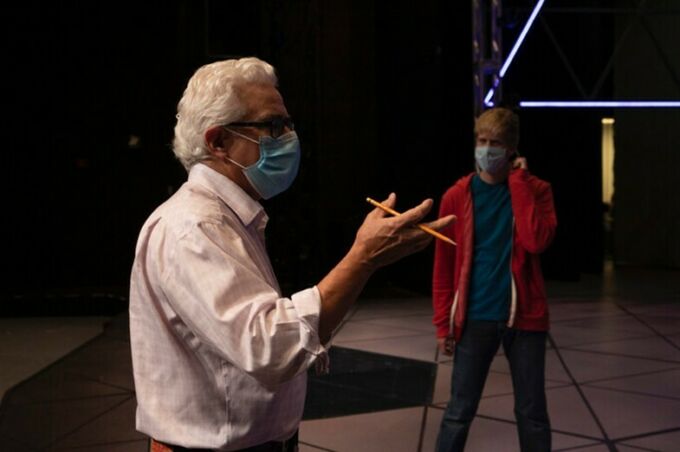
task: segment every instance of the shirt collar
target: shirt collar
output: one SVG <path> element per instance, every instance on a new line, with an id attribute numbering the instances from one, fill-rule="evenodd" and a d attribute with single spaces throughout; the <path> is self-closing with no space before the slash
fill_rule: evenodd
<path id="1" fill-rule="evenodd" d="M 211 190 L 230 208 L 234 211 L 244 225 L 249 226 L 257 219 L 260 219 L 256 227 L 261 230 L 266 224 L 268 218 L 261 204 L 252 198 L 240 187 L 230 179 L 206 165 L 201 163 L 197 163 L 190 168 L 189 175 L 190 182 L 199 184 Z"/>

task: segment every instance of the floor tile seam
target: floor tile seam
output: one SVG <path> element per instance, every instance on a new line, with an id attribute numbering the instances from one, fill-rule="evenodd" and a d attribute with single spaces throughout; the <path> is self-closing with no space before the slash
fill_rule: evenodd
<path id="1" fill-rule="evenodd" d="M 573 382 L 560 379 L 552 378 L 545 378 L 545 382 L 549 382 L 551 383 L 558 384 L 558 386 L 554 386 L 548 389 L 551 389 L 559 387 L 569 386 L 573 385 Z"/>
<path id="2" fill-rule="evenodd" d="M 126 398 L 112 406 L 107 408 L 106 410 L 90 418 L 80 425 L 76 427 L 70 431 L 61 435 L 53 440 L 45 446 L 46 449 L 50 449 L 59 445 L 57 444 L 72 435 L 76 433 L 81 429 L 87 426 L 108 414 L 134 398 L 134 395 Z"/>
<path id="3" fill-rule="evenodd" d="M 601 292 L 577 292 L 573 294 L 565 295 L 554 295 L 555 290 L 557 289 L 551 288 L 549 282 L 547 290 L 551 295 L 547 297 L 550 302 L 561 304 L 577 304 L 591 302 L 593 301 L 602 302 L 609 304 L 614 304 L 602 299 L 603 295 Z"/>
<path id="4" fill-rule="evenodd" d="M 428 403 L 430 404 L 425 405 L 427 408 L 440 410 L 445 410 L 446 406 L 449 403 L 447 402 L 445 403 L 436 403 L 438 404 L 432 403 Z"/>
<path id="5" fill-rule="evenodd" d="M 570 381 L 561 380 L 553 378 L 545 378 L 545 381 L 548 382 L 559 383 L 564 386 L 569 386 L 574 384 Z M 512 375 L 511 371 L 491 370 L 490 369 L 489 373 L 496 373 L 500 375 L 512 376 Z"/>
<path id="6" fill-rule="evenodd" d="M 77 450 L 88 449 L 92 447 L 98 447 L 112 445 L 119 445 L 143 442 L 149 443 L 150 440 L 147 438 L 141 438 L 139 439 L 123 440 L 107 442 L 93 443 L 86 444 L 77 446 L 70 446 L 67 448 L 62 449 L 57 446 L 50 446 L 50 451 L 58 452 L 68 450 Z"/>
<path id="7" fill-rule="evenodd" d="M 624 389 L 601 386 L 594 384 L 589 383 L 587 384 L 582 384 L 584 387 L 597 389 L 626 394 L 636 395 L 655 398 L 659 399 L 675 401 L 680 401 L 680 395 L 676 397 L 646 392 L 630 390 L 624 390 Z"/>
<path id="8" fill-rule="evenodd" d="M 96 379 L 88 375 L 81 374 L 74 371 L 74 375 L 76 375 L 80 378 L 86 381 L 96 383 L 123 391 L 132 394 L 136 394 L 135 388 L 129 388 L 109 382 Z"/>
<path id="9" fill-rule="evenodd" d="M 105 339 L 111 342 L 118 343 L 127 344 L 125 345 L 130 345 L 130 341 L 129 338 L 122 338 L 112 335 L 104 333 L 103 335 L 103 339 Z"/>
<path id="10" fill-rule="evenodd" d="M 339 452 L 333 449 L 330 449 L 320 446 L 304 441 L 299 440 L 299 444 L 301 444 L 326 452 Z"/>
<path id="11" fill-rule="evenodd" d="M 567 374 L 577 392 L 581 398 L 581 399 L 601 433 L 605 441 L 609 441 L 610 439 L 603 425 L 594 409 L 586 397 L 581 387 L 569 368 L 561 353 L 561 351 L 554 341 L 554 339 L 548 334 L 548 341 L 552 344 L 554 351 L 564 370 Z"/>
<path id="12" fill-rule="evenodd" d="M 97 379 L 89 375 L 83 373 L 79 373 L 83 370 L 78 371 L 76 370 L 72 370 L 73 375 L 75 375 L 84 380 L 97 383 L 108 386 L 116 388 L 129 392 L 134 393 L 134 387 L 130 387 L 130 388 L 116 384 Z M 132 376 L 132 372 L 130 372 L 129 375 Z"/>
<path id="13" fill-rule="evenodd" d="M 375 322 L 376 319 L 369 319 L 367 320 L 355 320 L 350 323 L 356 324 L 358 323 L 367 325 L 383 327 L 401 329 L 426 333 L 431 333 L 434 337 L 435 330 L 434 325 L 431 330 L 425 331 L 424 327 L 421 329 L 412 327 L 404 326 L 405 327 L 378 323 Z"/>
<path id="14" fill-rule="evenodd" d="M 135 395 L 129 391 L 123 391 L 125 392 L 103 394 L 86 396 L 79 396 L 66 398 L 46 400 L 25 402 L 26 403 L 10 403 L 6 406 L 11 407 L 26 407 L 42 405 L 48 405 L 52 404 L 56 405 L 71 402 L 84 401 L 102 398 L 120 397 L 126 395 Z"/>
<path id="15" fill-rule="evenodd" d="M 27 384 L 32 380 L 50 371 L 55 367 L 60 364 L 74 354 L 88 346 L 100 338 L 103 332 L 96 336 L 93 337 L 53 362 L 41 368 L 40 370 L 19 382 L 11 386 L 5 391 L 3 396 L 0 399 L 0 420 L 1 418 L 1 408 L 7 395 L 21 387 L 23 385 Z"/>
<path id="16" fill-rule="evenodd" d="M 406 327 L 390 325 L 375 323 L 371 321 L 353 321 L 347 323 L 350 324 L 355 325 L 359 324 L 364 325 L 375 326 L 383 328 L 388 328 L 392 329 L 405 330 L 411 332 L 416 332 L 422 334 L 431 334 L 434 338 L 434 327 L 431 331 L 427 331 L 423 328 L 420 329 L 412 327 Z"/>
<path id="17" fill-rule="evenodd" d="M 668 313 L 664 313 L 656 311 L 650 311 L 636 312 L 632 311 L 629 315 L 633 316 L 633 315 L 644 318 L 660 318 L 680 320 L 680 312 L 675 313 L 675 312 Z"/>
<path id="18" fill-rule="evenodd" d="M 395 397 L 387 395 L 383 395 L 383 393 L 376 393 L 376 391 L 372 389 L 360 386 L 351 385 L 328 381 L 318 381 L 314 383 L 325 388 L 350 389 L 360 393 L 376 396 L 377 395 L 381 395 L 383 399 L 411 401 L 402 397 Z M 420 403 L 420 401 L 412 401 L 415 403 Z"/>
<path id="19" fill-rule="evenodd" d="M 595 319 L 610 319 L 616 317 L 628 318 L 631 315 L 623 312 L 618 312 L 616 313 L 607 314 L 603 315 L 597 312 L 596 314 L 570 318 L 560 319 L 550 319 L 550 324 L 561 324 L 559 325 L 567 324 L 571 322 L 580 322 L 587 321 Z"/>
<path id="20" fill-rule="evenodd" d="M 570 324 L 567 322 L 552 322 L 552 327 L 558 326 L 563 328 L 567 328 L 573 330 L 595 331 L 598 332 L 602 330 L 604 326 L 609 326 L 611 325 L 595 324 L 588 325 L 580 324 Z M 654 336 L 655 333 L 644 328 L 638 327 L 640 331 L 632 330 L 625 325 L 621 325 L 620 323 L 613 328 L 611 328 L 608 330 L 617 333 L 622 332 L 626 333 L 630 332 L 631 334 L 642 335 L 647 335 Z M 630 318 L 628 317 L 622 317 L 623 318 Z"/>
<path id="21" fill-rule="evenodd" d="M 363 321 L 367 321 L 379 319 L 404 319 L 412 317 L 422 317 L 430 315 L 431 317 L 431 313 L 423 312 L 421 313 L 397 314 L 393 314 L 375 315 L 371 314 L 366 316 L 362 315 L 358 317 L 355 315 L 351 317 L 348 321 L 358 322 Z"/>
<path id="22" fill-rule="evenodd" d="M 422 452 L 423 445 L 425 437 L 427 426 L 427 422 L 428 406 L 426 405 L 421 407 L 423 410 L 422 415 L 417 447 L 416 452 Z"/>
<path id="23" fill-rule="evenodd" d="M 606 443 L 605 442 L 600 440 L 601 441 L 599 441 L 595 443 L 590 443 L 573 447 L 571 446 L 565 448 L 555 449 L 550 452 L 569 452 L 574 451 L 578 452 L 580 450 L 591 447 L 599 445 L 606 445 Z"/>
<path id="24" fill-rule="evenodd" d="M 652 431 L 639 434 L 631 435 L 624 437 L 616 438 L 612 441 L 623 443 L 622 442 L 639 439 L 660 435 L 671 433 L 680 432 L 680 422 L 677 427 L 670 428 Z"/>
<path id="25" fill-rule="evenodd" d="M 362 322 L 368 320 L 382 319 L 389 318 L 400 318 L 421 316 L 425 314 L 411 314 L 400 316 L 378 317 L 370 317 L 367 319 L 360 319 L 356 320 L 354 317 L 358 309 L 351 313 L 346 317 L 342 320 L 335 330 L 336 334 L 344 327 L 344 325 L 350 322 Z"/>
<path id="26" fill-rule="evenodd" d="M 419 317 L 432 316 L 432 310 L 431 306 L 426 307 L 418 307 L 413 309 L 409 309 L 405 307 L 396 312 L 379 312 L 377 315 L 380 317 L 393 317 L 397 318 L 410 317 Z M 367 315 L 376 315 L 368 311 L 371 311 L 370 307 L 364 307 L 359 308 L 355 314 L 364 313 Z"/>
<path id="27" fill-rule="evenodd" d="M 577 382 L 582 385 L 588 385 L 594 383 L 609 381 L 619 380 L 637 377 L 657 374 L 679 369 L 680 367 L 668 367 L 670 368 L 658 369 L 652 371 L 642 372 L 632 374 L 620 375 L 611 377 L 595 379 L 581 381 Z"/>
<path id="28" fill-rule="evenodd" d="M 370 342 L 374 341 L 378 341 L 387 339 L 406 338 L 422 336 L 431 336 L 430 334 L 424 333 L 418 334 L 409 334 L 405 335 L 391 336 L 377 337 L 361 339 L 353 339 L 349 340 L 345 339 L 339 339 L 343 343 Z M 332 338 L 330 342 L 335 342 L 336 338 Z M 336 345 L 342 345 L 340 344 L 333 344 Z"/>
<path id="29" fill-rule="evenodd" d="M 637 450 L 645 452 L 659 452 L 659 450 L 657 449 L 653 449 L 647 448 L 637 445 L 624 444 L 622 443 L 621 445 L 623 445 L 631 449 Z M 615 445 L 619 445 L 620 443 L 615 443 Z"/>
<path id="30" fill-rule="evenodd" d="M 514 396 L 514 391 L 509 391 L 511 392 L 506 392 L 495 394 L 483 395 L 480 397 L 480 401 L 482 400 L 486 400 L 510 396 Z"/>
<path id="31" fill-rule="evenodd" d="M 18 438 L 10 435 L 7 435 L 7 439 L 21 445 L 22 449 L 22 451 L 20 452 L 35 452 L 42 451 L 42 449 L 38 448 L 36 448 L 26 443 L 22 438 Z"/>
<path id="32" fill-rule="evenodd" d="M 648 300 L 647 302 L 641 303 L 636 300 L 631 300 L 633 298 L 615 297 L 620 300 L 616 303 L 627 304 L 639 307 L 647 304 L 651 308 L 659 306 L 668 305 L 677 305 L 680 301 L 680 300 L 674 297 L 675 294 L 670 293 L 651 297 L 647 297 L 643 295 L 639 298 L 644 298 Z"/>
<path id="33" fill-rule="evenodd" d="M 332 348 L 333 347 L 341 348 L 347 350 L 357 351 L 369 354 L 382 356 L 393 357 L 414 361 L 421 363 L 425 363 L 431 365 L 436 365 L 440 363 L 438 363 L 432 359 L 428 359 L 418 358 L 412 356 L 400 355 L 392 354 L 384 352 L 379 352 L 366 349 L 352 347 L 353 344 L 356 345 L 356 342 L 364 342 L 362 341 L 356 341 L 351 343 L 349 342 L 344 342 L 337 344 L 331 344 Z M 408 337 L 414 337 L 413 335 Z M 375 339 L 377 340 L 381 340 L 383 339 Z"/>
<path id="34" fill-rule="evenodd" d="M 340 323 L 336 328 L 336 331 L 340 331 L 339 330 L 343 325 L 351 320 L 356 314 L 359 310 L 359 305 L 358 307 L 359 300 L 352 305 L 351 309 L 342 319 Z"/>
<path id="35" fill-rule="evenodd" d="M 350 389 L 356 393 L 373 396 L 380 395 L 380 400 L 384 400 L 407 403 L 407 405 L 401 408 L 410 408 L 423 405 L 422 400 L 410 400 L 404 397 L 397 397 L 386 394 L 381 394 L 372 389 L 356 386 L 346 385 L 324 381 L 316 383 L 327 388 Z M 391 408 L 387 410 L 376 410 L 371 412 L 389 411 L 394 408 Z"/>
<path id="36" fill-rule="evenodd" d="M 640 329 L 640 331 L 631 330 L 624 327 L 625 326 L 620 326 L 616 329 L 609 329 L 606 334 L 610 336 L 621 334 L 631 335 L 632 336 L 605 338 L 602 342 L 606 342 L 624 340 L 629 338 L 646 337 L 655 337 L 657 334 L 651 331 Z M 580 334 L 591 333 L 602 333 L 603 330 L 602 325 L 596 325 L 584 326 L 560 324 L 554 322 L 548 332 L 552 334 L 556 332 L 559 334 L 560 333 L 559 329 L 556 331 L 555 326 L 560 327 L 564 331 Z"/>
<path id="37" fill-rule="evenodd" d="M 558 345 L 554 348 L 562 348 L 573 347 L 580 346 L 578 347 L 593 345 L 606 344 L 614 342 L 630 340 L 637 339 L 647 339 L 657 337 L 656 335 L 652 334 L 639 335 L 623 337 L 614 339 L 609 339 L 600 341 L 592 342 L 573 343 L 565 345 Z M 553 337 L 554 341 L 554 335 L 549 331 L 549 336 Z"/>
<path id="38" fill-rule="evenodd" d="M 104 394 L 96 396 L 88 397 L 79 397 L 71 399 L 55 400 L 44 400 L 38 401 L 31 403 L 17 403 L 7 404 L 7 407 L 12 408 L 23 407 L 27 407 L 41 405 L 62 405 L 66 402 L 83 400 L 106 399 L 110 399 L 130 395 L 130 393 L 123 393 L 119 394 Z"/>
<path id="39" fill-rule="evenodd" d="M 607 440 L 605 438 L 601 438 L 595 437 L 581 433 L 562 430 L 559 429 L 551 428 L 551 432 L 583 439 L 591 440 L 594 442 L 604 442 Z M 512 420 L 508 419 L 500 418 L 483 414 L 476 414 L 476 417 L 484 418 L 484 419 L 496 421 L 514 425 L 518 425 L 517 424 L 516 420 Z"/>
<path id="40" fill-rule="evenodd" d="M 672 341 L 667 338 L 666 335 L 662 334 L 659 330 L 655 328 L 648 323 L 643 320 L 638 315 L 629 312 L 630 315 L 637 319 L 640 323 L 644 325 L 656 334 L 673 347 L 680 351 L 680 345 L 676 344 Z M 622 310 L 626 308 L 621 307 Z M 669 334 L 675 334 L 674 332 Z"/>
<path id="41" fill-rule="evenodd" d="M 344 327 L 349 321 L 348 319 L 344 319 L 346 320 L 342 320 L 331 334 L 331 340 L 332 342 L 332 338 L 341 332 Z"/>
<path id="42" fill-rule="evenodd" d="M 562 350 L 583 352 L 588 353 L 616 357 L 621 357 L 635 359 L 639 359 L 647 361 L 657 362 L 662 363 L 680 365 L 680 359 L 676 360 L 657 358 L 653 358 L 636 355 L 625 354 L 621 353 L 610 352 L 599 350 L 592 350 L 577 348 L 581 346 L 565 346 L 561 347 Z"/>
<path id="43" fill-rule="evenodd" d="M 497 398 L 510 396 L 514 396 L 514 391 L 509 391 L 511 392 L 507 392 L 495 394 L 491 394 L 481 397 L 481 400 L 487 400 Z M 548 391 L 558 389 L 564 389 L 562 388 L 573 386 L 573 384 L 565 382 L 558 382 L 562 384 L 556 386 L 552 386 L 544 390 Z"/>
<path id="44" fill-rule="evenodd" d="M 599 443 L 606 444 L 608 439 L 604 438 L 600 438 L 591 436 L 586 434 L 558 429 L 551 428 L 551 433 L 557 433 L 563 435 L 574 437 L 586 440 L 590 440 Z"/>

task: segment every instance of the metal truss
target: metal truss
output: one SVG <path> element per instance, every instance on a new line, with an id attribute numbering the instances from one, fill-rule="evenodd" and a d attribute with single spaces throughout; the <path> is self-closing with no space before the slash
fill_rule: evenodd
<path id="1" fill-rule="evenodd" d="M 501 0 L 472 0 L 472 33 L 473 81 L 474 91 L 473 95 L 474 107 L 474 115 L 478 116 L 484 109 L 484 98 L 489 89 L 493 87 L 500 96 L 500 81 L 499 74 L 502 62 L 502 28 L 500 20 L 502 13 Z"/>
<path id="2" fill-rule="evenodd" d="M 578 76 L 547 22 L 543 16 L 538 16 L 546 0 L 538 0 L 517 40 L 501 66 L 500 62 L 502 58 L 500 51 L 502 44 L 501 13 L 502 9 L 501 0 L 473 0 L 473 34 L 474 112 L 476 117 L 485 108 L 494 106 L 502 96 L 502 79 L 535 20 L 539 21 L 580 95 L 580 99 L 567 101 L 521 101 L 519 106 L 524 108 L 543 107 L 563 108 L 576 107 L 633 108 L 637 107 L 652 108 L 680 108 L 680 100 L 620 101 L 612 100 L 602 101 L 596 100 L 607 78 L 613 69 L 615 60 L 623 47 L 623 43 L 635 25 L 640 24 L 648 34 L 665 68 L 680 91 L 680 76 L 674 69 L 668 56 L 664 51 L 650 24 L 648 16 L 656 14 L 680 14 L 680 10 L 654 9 L 647 8 L 647 0 L 639 0 L 636 8 L 568 7 L 547 8 L 543 11 L 553 14 L 607 14 L 628 15 L 630 20 L 615 44 L 611 55 L 594 85 L 589 91 Z"/>

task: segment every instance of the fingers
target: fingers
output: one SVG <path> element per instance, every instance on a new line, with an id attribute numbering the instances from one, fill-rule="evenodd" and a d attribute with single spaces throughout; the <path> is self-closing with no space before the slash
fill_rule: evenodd
<path id="1" fill-rule="evenodd" d="M 438 343 L 438 347 L 441 354 L 445 355 L 450 356 L 453 354 L 453 341 L 449 338 L 447 337 L 437 338 Z"/>
<path id="2" fill-rule="evenodd" d="M 519 157 L 513 161 L 513 169 L 517 169 L 519 168 L 524 169 L 528 169 L 528 166 L 527 161 L 525 157 Z"/>
<path id="3" fill-rule="evenodd" d="M 425 225 L 433 229 L 438 230 L 445 228 L 450 225 L 458 219 L 455 215 L 447 215 L 436 220 L 425 224 Z"/>
<path id="4" fill-rule="evenodd" d="M 386 216 L 391 215 L 386 212 L 378 207 L 375 207 L 368 215 L 368 217 L 373 218 L 383 218 Z M 388 198 L 380 202 L 383 205 L 390 208 L 394 208 L 396 201 L 396 194 L 392 192 L 389 194 Z"/>
<path id="5" fill-rule="evenodd" d="M 396 194 L 393 192 L 389 194 L 387 199 L 380 203 L 384 205 L 391 208 L 394 208 L 396 204 Z"/>
<path id="6" fill-rule="evenodd" d="M 398 217 L 396 223 L 399 228 L 406 225 L 411 225 L 419 222 L 431 209 L 433 205 L 433 199 L 426 199 L 417 206 L 408 210 Z"/>

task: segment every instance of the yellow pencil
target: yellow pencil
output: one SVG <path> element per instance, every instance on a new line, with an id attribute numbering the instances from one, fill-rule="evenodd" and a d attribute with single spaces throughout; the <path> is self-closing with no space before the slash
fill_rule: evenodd
<path id="1" fill-rule="evenodd" d="M 415 225 L 420 229 L 427 233 L 431 234 L 433 236 L 453 245 L 457 245 L 455 242 L 446 236 L 426 226 L 421 224 Z M 400 213 L 376 201 L 369 197 L 366 197 L 367 202 L 380 209 L 394 216 L 400 215 Z"/>

